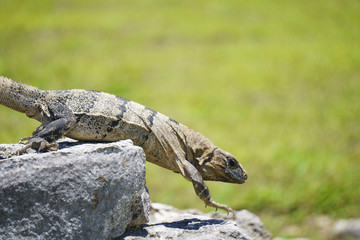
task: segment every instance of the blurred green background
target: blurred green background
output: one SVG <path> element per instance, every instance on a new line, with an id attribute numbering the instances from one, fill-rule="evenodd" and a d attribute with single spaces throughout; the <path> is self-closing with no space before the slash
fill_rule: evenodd
<path id="1" fill-rule="evenodd" d="M 291 237 L 302 236 L 318 239 L 324 238 L 314 226 L 306 223 L 310 216 L 326 215 L 333 219 L 359 217 L 360 213 L 360 41 L 360 1 L 327 1 L 229 1 L 149 0 L 105 1 L 69 0 L 61 1 L 39 0 L 34 1 L 0 0 L 0 75 L 44 89 L 86 88 L 108 92 L 133 100 L 158 111 L 202 133 L 223 149 L 233 153 L 248 171 L 249 179 L 246 184 L 208 183 L 214 199 L 235 209 L 247 209 L 260 215 L 273 236 Z M 203 202 L 197 198 L 191 184 L 178 175 L 148 163 L 147 181 L 152 201 L 171 204 L 179 208 L 196 208 L 205 211 Z M 20 137 L 28 136 L 40 124 L 24 115 L 0 106 L 0 141 L 4 143 L 16 142 Z"/>

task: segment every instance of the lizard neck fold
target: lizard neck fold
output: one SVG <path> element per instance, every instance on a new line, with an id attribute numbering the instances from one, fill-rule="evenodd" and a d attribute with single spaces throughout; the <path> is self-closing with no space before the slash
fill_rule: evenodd
<path id="1" fill-rule="evenodd" d="M 46 91 L 41 90 L 37 88 L 21 83 L 16 82 L 12 80 L 2 76 L 0 76 L 0 104 L 15 110 L 19 112 L 26 113 L 29 117 L 33 117 L 36 113 L 37 108 L 38 104 L 46 95 Z"/>
<path id="2" fill-rule="evenodd" d="M 193 130 L 189 129 L 189 133 L 187 135 L 187 151 L 189 158 L 188 160 L 194 165 L 197 166 L 200 164 L 199 159 L 205 155 L 207 155 L 214 151 L 217 147 L 208 139 L 200 133 Z"/>

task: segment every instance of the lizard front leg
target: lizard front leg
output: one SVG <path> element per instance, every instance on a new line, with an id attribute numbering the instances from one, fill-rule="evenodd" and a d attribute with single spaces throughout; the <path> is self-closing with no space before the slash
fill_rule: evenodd
<path id="1" fill-rule="evenodd" d="M 19 151 L 19 154 L 23 153 L 29 148 L 35 148 L 39 151 L 44 150 L 57 150 L 58 146 L 55 141 L 62 137 L 68 131 L 76 124 L 75 118 L 61 118 L 55 120 L 44 126 L 43 125 L 35 130 L 32 136 L 22 138 L 18 141 L 28 140 L 24 148 Z"/>
<path id="2" fill-rule="evenodd" d="M 38 151 L 44 150 L 44 149 L 52 151 L 58 150 L 58 145 L 56 142 L 50 143 L 44 139 L 42 138 L 30 136 L 31 137 L 24 137 L 19 140 L 19 142 L 26 140 L 28 140 L 28 141 L 25 146 L 16 153 L 16 155 L 20 155 L 26 152 L 26 150 L 30 148 L 34 148 L 38 149 Z"/>
<path id="3" fill-rule="evenodd" d="M 43 117 L 43 124 L 34 130 L 32 137 L 26 137 L 19 140 L 21 141 L 28 140 L 24 148 L 19 151 L 19 154 L 23 153 L 29 148 L 35 148 L 39 151 L 44 149 L 49 150 L 57 150 L 58 146 L 56 141 L 63 136 L 76 125 L 76 120 L 73 114 L 70 109 L 60 103 L 50 101 L 46 107 L 46 111 L 40 113 Z"/>
<path id="4" fill-rule="evenodd" d="M 200 199 L 204 201 L 205 205 L 205 206 L 209 206 L 213 207 L 217 209 L 222 209 L 228 212 L 229 214 L 229 212 L 233 213 L 233 210 L 229 207 L 223 204 L 220 204 L 215 201 L 212 199 L 208 188 L 205 184 L 206 183 L 202 182 L 192 181 L 196 194 L 198 195 Z"/>
<path id="5" fill-rule="evenodd" d="M 191 163 L 187 161 L 183 161 L 182 163 L 185 176 L 184 177 L 189 180 L 192 181 L 194 189 L 196 193 L 203 202 L 204 200 L 205 206 L 209 206 L 213 207 L 217 209 L 222 209 L 228 212 L 232 212 L 233 214 L 233 210 L 227 206 L 223 204 L 220 204 L 214 201 L 211 197 L 210 192 L 208 188 L 204 182 L 199 172 Z"/>

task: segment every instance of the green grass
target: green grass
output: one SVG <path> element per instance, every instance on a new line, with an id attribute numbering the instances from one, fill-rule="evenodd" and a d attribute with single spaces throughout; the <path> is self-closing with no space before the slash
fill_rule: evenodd
<path id="1" fill-rule="evenodd" d="M 98 1 L 73 0 L 65 1 L 34 1 L 0 0 L 0 74 L 44 89 L 86 88 L 109 92 L 136 101 L 161 112 L 202 133 L 220 147 L 234 154 L 248 171 L 249 179 L 243 186 L 223 183 L 209 183 L 213 199 L 237 209 L 246 208 L 259 214 L 274 236 L 285 236 L 284 227 L 291 223 L 302 224 L 308 216 L 324 214 L 336 218 L 359 217 L 360 147 L 360 1 L 205 1 L 162 1 L 158 0 Z M 196 197 L 191 184 L 178 175 L 148 163 L 147 180 L 152 200 L 175 205 L 180 208 L 197 208 L 204 210 L 203 203 Z M 10 143 L 30 134 L 38 123 L 4 107 L 0 107 L 0 141 Z M 316 231 L 304 228 L 300 236 L 322 238 Z"/>

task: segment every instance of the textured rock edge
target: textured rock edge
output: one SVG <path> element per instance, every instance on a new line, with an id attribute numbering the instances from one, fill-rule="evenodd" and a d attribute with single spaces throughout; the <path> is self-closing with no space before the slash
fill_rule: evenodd
<path id="1" fill-rule="evenodd" d="M 19 210 L 32 216 L 24 216 L 22 220 L 17 219 L 11 224 L 12 219 L 8 217 L 21 218 L 21 216 L 10 215 L 17 209 L 7 209 L 6 203 L 10 201 L 15 201 L 24 196 L 11 196 L 13 199 L 6 195 L 6 191 L 11 189 L 12 185 L 17 183 L 23 174 L 30 181 L 34 181 L 34 184 L 42 184 L 37 173 L 38 169 L 41 173 L 47 165 L 61 170 L 61 167 L 76 167 L 76 164 L 95 165 L 104 163 L 99 162 L 91 157 L 92 153 L 100 155 L 104 153 L 108 155 L 102 160 L 106 160 L 110 154 L 113 159 L 108 161 L 117 161 L 119 152 L 124 155 L 120 164 L 121 169 L 127 164 L 127 160 L 133 155 L 140 155 L 136 158 L 142 159 L 136 163 L 141 172 L 130 174 L 143 181 L 140 185 L 142 189 L 135 189 L 131 183 L 126 189 L 137 191 L 133 196 L 130 196 L 132 203 L 125 209 L 120 209 L 122 198 L 113 201 L 119 201 L 119 204 L 115 204 L 108 212 L 111 216 L 104 220 L 104 226 L 99 229 L 95 229 L 96 232 L 101 231 L 101 236 L 105 238 L 120 236 L 125 230 L 126 226 L 137 226 L 147 222 L 150 205 L 149 196 L 145 186 L 145 155 L 142 149 L 133 145 L 130 140 L 121 141 L 113 143 L 82 143 L 67 139 L 60 141 L 60 150 L 52 152 L 42 153 L 31 153 L 0 160 L 0 199 L 0 210 L 2 217 L 0 223 L 0 234 L 8 238 L 16 239 L 19 232 L 21 237 L 21 231 L 28 237 L 46 237 L 57 236 L 55 231 L 43 235 L 36 230 L 37 225 L 45 213 L 37 213 L 36 206 L 30 204 L 45 205 L 52 205 L 45 207 L 47 211 L 60 211 L 59 216 L 67 219 L 56 224 L 59 225 L 70 222 L 71 231 L 61 236 L 71 238 L 78 234 L 81 236 L 92 236 L 92 229 L 88 229 L 89 233 L 80 233 L 82 230 L 76 225 L 82 225 L 86 228 L 89 228 L 79 220 L 96 221 L 103 221 L 91 215 L 84 217 L 79 215 L 85 215 L 83 211 L 91 211 L 98 208 L 105 207 L 101 200 L 107 202 L 106 198 L 101 198 L 100 194 L 85 192 L 85 196 L 80 196 L 81 200 L 81 204 L 72 202 L 69 206 L 62 198 L 67 198 L 69 194 L 65 187 L 61 193 L 57 192 L 59 199 L 59 203 L 62 202 L 68 207 L 73 209 L 78 204 L 79 209 L 69 213 L 60 207 L 64 205 L 57 206 L 56 200 L 52 199 L 52 203 L 31 203 L 31 195 L 28 200 L 28 208 L 24 208 L 17 202 L 20 208 Z M 94 173 L 82 177 L 89 178 L 95 178 L 90 181 L 95 182 L 93 187 L 100 191 L 104 187 L 108 184 L 106 173 L 97 172 L 98 169 L 89 169 L 89 171 L 94 171 Z M 22 144 L 0 144 L 0 150 L 3 156 L 15 151 L 23 146 Z M 59 187 L 59 182 L 54 186 L 40 186 L 44 188 L 50 187 Z M 58 179 L 50 174 L 48 177 L 54 181 Z M 62 226 L 56 226 L 64 231 L 69 230 Z M 12 226 L 17 233 L 9 232 Z M 78 213 L 79 217 L 73 216 L 67 216 Z M 27 185 L 21 191 L 27 191 Z M 71 163 L 71 156 L 76 160 Z M 60 172 L 59 179 L 64 174 Z M 116 181 L 123 181 L 122 177 Z M 81 183 L 76 186 L 82 188 Z M 29 191 L 35 190 L 31 186 Z M 42 205 L 38 207 L 43 211 Z M 13 171 L 10 169 L 19 167 Z M 104 213 L 98 212 L 99 216 Z M 113 170 L 116 171 L 117 164 Z M 86 185 L 84 189 L 89 189 Z M 56 209 L 51 209 L 54 205 Z M 125 219 L 122 215 L 127 215 Z M 75 176 L 80 178 L 83 176 Z"/>
<path id="2" fill-rule="evenodd" d="M 234 216 L 216 212 L 207 214 L 195 209 L 180 210 L 168 205 L 157 203 L 151 203 L 150 219 L 149 223 L 140 228 L 128 228 L 124 234 L 115 240 L 155 239 L 210 239 L 214 240 L 219 239 L 241 239 L 245 240 L 249 239 L 258 240 L 268 240 L 272 239 L 271 234 L 266 230 L 258 216 L 246 210 L 236 211 Z"/>

